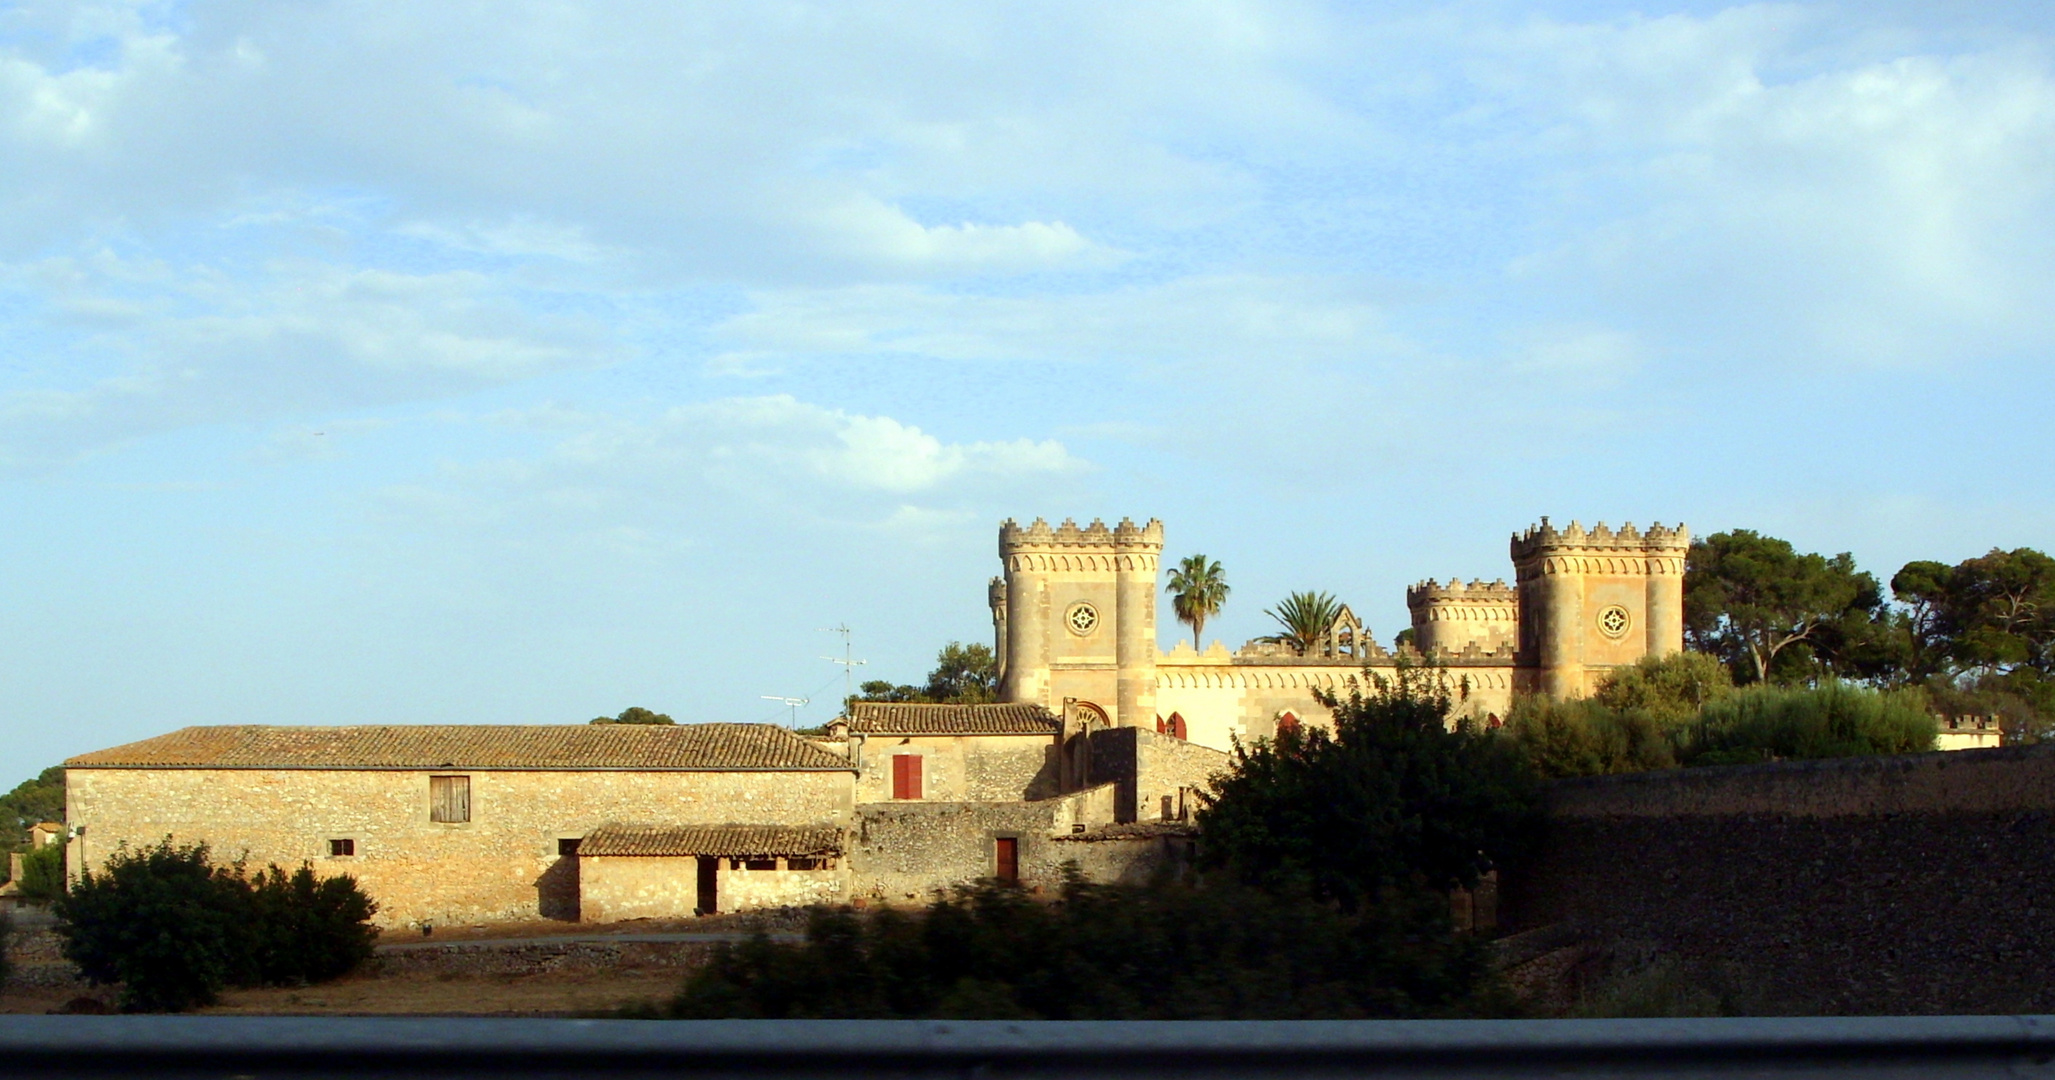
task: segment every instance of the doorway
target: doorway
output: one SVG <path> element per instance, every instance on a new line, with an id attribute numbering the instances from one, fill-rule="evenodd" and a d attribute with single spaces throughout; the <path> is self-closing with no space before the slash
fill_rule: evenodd
<path id="1" fill-rule="evenodd" d="M 718 913 L 718 873 L 720 861 L 718 857 L 701 855 L 697 859 L 697 902 L 694 914 L 704 916 Z"/>
<path id="2" fill-rule="evenodd" d="M 1011 837 L 1000 837 L 995 839 L 995 876 L 1000 882 L 1008 884 L 1017 884 L 1019 879 L 1018 854 L 1018 839 Z"/>

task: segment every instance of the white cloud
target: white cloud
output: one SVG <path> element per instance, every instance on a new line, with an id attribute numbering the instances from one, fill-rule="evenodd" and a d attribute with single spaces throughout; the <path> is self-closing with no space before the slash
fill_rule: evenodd
<path id="1" fill-rule="evenodd" d="M 55 258 L 0 270 L 0 290 L 42 299 L 45 312 L 15 325 L 16 340 L 36 342 L 69 362 L 42 368 L 38 382 L 0 394 L 0 463 L 17 467 L 63 460 L 150 433 L 203 422 L 267 419 L 294 411 L 358 407 L 454 393 L 615 357 L 619 349 L 582 318 L 530 311 L 489 278 L 470 271 L 418 274 L 305 262 L 279 262 L 241 273 L 214 266 L 174 267 L 160 260 L 125 258 L 104 249 L 82 258 Z"/>

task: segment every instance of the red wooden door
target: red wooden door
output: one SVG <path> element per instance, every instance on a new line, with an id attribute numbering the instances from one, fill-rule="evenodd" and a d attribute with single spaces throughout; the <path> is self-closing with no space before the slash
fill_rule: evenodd
<path id="1" fill-rule="evenodd" d="M 1018 861 L 1018 842 L 1017 838 L 1003 837 L 996 839 L 995 875 L 1000 881 L 1008 883 L 1017 883 L 1019 878 Z"/>

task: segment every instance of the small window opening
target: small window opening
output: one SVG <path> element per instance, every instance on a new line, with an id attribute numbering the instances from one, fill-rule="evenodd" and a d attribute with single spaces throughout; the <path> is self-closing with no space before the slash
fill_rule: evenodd
<path id="1" fill-rule="evenodd" d="M 471 821 L 469 776 L 430 776 L 431 821 L 441 823 L 462 823 Z"/>
<path id="2" fill-rule="evenodd" d="M 558 843 L 558 855 L 564 857 L 577 856 L 582 838 L 559 838 Z"/>
<path id="3" fill-rule="evenodd" d="M 1166 794 L 1161 797 L 1161 819 L 1167 821 L 1174 819 L 1174 803 L 1173 796 Z"/>
<path id="4" fill-rule="evenodd" d="M 354 839 L 329 839 L 328 846 L 330 857 L 353 857 L 355 853 Z"/>
<path id="5" fill-rule="evenodd" d="M 787 859 L 787 868 L 791 870 L 818 871 L 834 869 L 834 859 L 830 857 L 793 857 Z"/>
<path id="6" fill-rule="evenodd" d="M 777 859 L 773 857 L 751 857 L 743 860 L 745 869 L 752 871 L 769 871 L 777 869 Z"/>

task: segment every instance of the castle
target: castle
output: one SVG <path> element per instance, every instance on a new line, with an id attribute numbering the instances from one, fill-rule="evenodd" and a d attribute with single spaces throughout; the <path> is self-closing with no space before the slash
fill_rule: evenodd
<path id="1" fill-rule="evenodd" d="M 353 874 L 378 901 L 387 927 L 538 917 L 612 922 L 829 902 L 904 904 L 983 877 L 1010 880 L 1030 890 L 1058 890 L 1072 868 L 1092 881 L 1142 881 L 1191 857 L 1198 796 L 1227 764 L 1231 741 L 1270 737 L 1283 724 L 1329 720 L 1314 691 L 1341 692 L 1408 659 L 1433 662 L 1478 717 L 1503 716 L 1515 691 L 1583 695 L 1612 667 L 1680 649 L 1685 530 L 1538 526 L 1512 539 L 1516 585 L 1429 581 L 1408 591 L 1415 643 L 1396 654 L 1379 646 L 1347 608 L 1304 655 L 1274 644 L 1159 651 L 1155 637 L 1163 525 L 1036 523 L 1000 526 L 1001 575 L 990 588 L 1003 702 L 985 705 L 861 703 L 816 737 L 765 724 L 229 726 L 188 728 L 67 760 L 67 872 L 102 868 L 111 853 L 172 840 L 208 843 L 219 857 Z"/>
<path id="2" fill-rule="evenodd" d="M 1003 522 L 998 537 L 1003 572 L 989 587 L 1003 702 L 1038 704 L 1083 725 L 1154 728 L 1213 748 L 1273 735 L 1280 723 L 1325 721 L 1329 711 L 1316 700 L 1315 691 L 1345 695 L 1365 671 L 1389 673 L 1402 661 L 1430 662 L 1444 670 L 1464 709 L 1486 721 L 1505 716 L 1514 694 L 1538 692 L 1561 698 L 1584 696 L 1614 667 L 1683 649 L 1683 573 L 1690 532 L 1684 527 L 1556 528 L 1545 519 L 1510 540 L 1515 584 L 1427 580 L 1407 590 L 1413 641 L 1394 652 L 1379 645 L 1345 605 L 1316 647 L 1301 654 L 1284 645 L 1255 641 L 1230 654 L 1219 642 L 1202 654 L 1183 641 L 1166 654 L 1157 648 L 1158 568 L 1165 538 L 1162 522 L 1077 525 Z"/>

